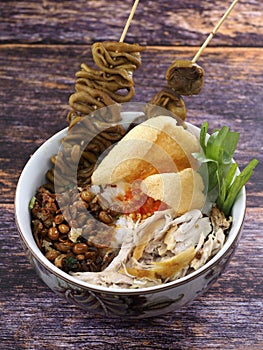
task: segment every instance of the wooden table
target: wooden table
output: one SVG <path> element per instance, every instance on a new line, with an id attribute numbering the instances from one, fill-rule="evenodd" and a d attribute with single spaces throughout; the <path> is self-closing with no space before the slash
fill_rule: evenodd
<path id="1" fill-rule="evenodd" d="M 29 156 L 50 136 L 67 125 L 68 98 L 74 90 L 74 75 L 82 62 L 91 62 L 90 45 L 95 41 L 119 39 L 133 1 L 83 1 L 38 1 L 3 1 L 0 5 L 0 85 L 1 174 L 0 279 L 1 283 L 0 348 L 5 350 L 24 349 L 187 349 L 263 349 L 262 272 L 262 232 L 263 228 L 262 191 L 263 160 L 262 156 L 263 78 L 263 2 L 254 0 L 241 1 L 199 60 L 206 73 L 205 85 L 200 95 L 185 99 L 188 110 L 188 120 L 198 126 L 207 119 L 211 130 L 226 124 L 233 130 L 241 133 L 236 158 L 242 169 L 253 156 L 261 160 L 247 186 L 247 212 L 243 235 L 236 253 L 227 270 L 206 294 L 178 312 L 153 319 L 134 321 L 104 319 L 82 311 L 53 294 L 40 280 L 31 267 L 22 248 L 14 220 L 14 197 L 17 180 Z M 191 59 L 230 2 L 225 0 L 205 1 L 173 1 L 169 0 L 155 1 L 141 1 L 125 41 L 132 43 L 138 42 L 148 47 L 142 55 L 143 65 L 135 74 L 136 94 L 134 101 L 148 101 L 165 81 L 164 76 L 166 69 L 175 58 Z"/>

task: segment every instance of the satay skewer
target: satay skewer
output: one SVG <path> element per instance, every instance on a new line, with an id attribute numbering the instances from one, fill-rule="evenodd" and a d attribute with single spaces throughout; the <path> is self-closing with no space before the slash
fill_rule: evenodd
<path id="1" fill-rule="evenodd" d="M 196 63 L 196 62 L 206 47 L 215 35 L 218 30 L 222 24 L 228 16 L 235 6 L 239 0 L 234 0 L 223 16 L 214 28 L 203 44 L 198 51 L 192 60 L 192 63 Z"/>
<path id="2" fill-rule="evenodd" d="M 139 1 L 140 0 L 135 0 L 129 16 L 125 26 L 124 28 L 121 36 L 119 42 L 123 42 L 124 40 L 130 25 L 133 18 L 135 12 L 137 8 Z"/>

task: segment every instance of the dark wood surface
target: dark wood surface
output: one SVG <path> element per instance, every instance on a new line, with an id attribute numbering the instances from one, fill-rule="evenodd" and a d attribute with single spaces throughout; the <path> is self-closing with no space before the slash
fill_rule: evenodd
<path id="1" fill-rule="evenodd" d="M 0 1 L 0 159 L 1 218 L 0 233 L 0 281 L 1 285 L 0 306 L 0 349 L 24 349 L 212 349 L 263 349 L 262 239 L 263 223 L 262 197 L 263 169 L 262 145 L 263 91 L 263 3 L 258 0 L 241 1 L 199 60 L 206 73 L 205 85 L 201 94 L 187 99 L 188 120 L 198 126 L 206 119 L 211 128 L 227 125 L 241 134 L 236 157 L 242 169 L 253 156 L 261 160 L 247 187 L 247 212 L 242 238 L 238 248 L 228 268 L 206 294 L 178 312 L 148 320 L 132 321 L 104 319 L 82 311 L 59 298 L 42 283 L 31 267 L 22 248 L 14 220 L 14 197 L 17 180 L 29 156 L 50 136 L 67 125 L 65 118 L 68 108 L 68 99 L 74 88 L 74 76 L 81 62 L 91 62 L 90 45 L 97 40 L 118 40 L 133 1 L 53 1 Z M 127 36 L 127 41 L 147 45 L 147 49 L 142 55 L 143 65 L 135 74 L 136 92 L 134 101 L 148 101 L 164 82 L 165 71 L 175 58 L 191 59 L 221 15 L 229 1 L 165 1 L 142 1 Z"/>

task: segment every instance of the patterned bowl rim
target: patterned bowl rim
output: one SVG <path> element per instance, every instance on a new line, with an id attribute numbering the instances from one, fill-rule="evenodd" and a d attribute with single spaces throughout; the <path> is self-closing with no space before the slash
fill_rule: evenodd
<path id="1" fill-rule="evenodd" d="M 222 249 L 211 259 L 207 263 L 197 270 L 181 278 L 171 282 L 150 287 L 134 289 L 105 287 L 99 286 L 82 281 L 72 276 L 61 270 L 49 261 L 39 249 L 35 242 L 30 242 L 30 235 L 32 235 L 31 229 L 29 233 L 23 231 L 29 231 L 24 229 L 23 229 L 21 209 L 21 199 L 22 201 L 21 189 L 26 179 L 27 174 L 30 170 L 32 162 L 40 158 L 47 143 L 57 142 L 64 136 L 67 131 L 67 127 L 52 136 L 38 148 L 28 161 L 22 171 L 18 181 L 15 196 L 15 217 L 16 223 L 20 237 L 31 254 L 41 265 L 53 275 L 76 287 L 78 289 L 90 290 L 94 292 L 101 292 L 106 294 L 121 295 L 150 294 L 167 290 L 186 284 L 191 281 L 206 273 L 218 264 L 238 242 L 243 226 L 246 210 L 246 191 L 244 186 L 242 189 L 233 208 L 234 215 L 232 217 L 236 219 L 235 226 L 233 228 L 234 220 L 228 237 Z M 186 123 L 188 127 L 192 128 L 196 131 L 201 130 L 192 124 Z M 28 214 L 23 214 L 30 216 L 28 209 Z M 232 231 L 235 229 L 234 234 Z"/>

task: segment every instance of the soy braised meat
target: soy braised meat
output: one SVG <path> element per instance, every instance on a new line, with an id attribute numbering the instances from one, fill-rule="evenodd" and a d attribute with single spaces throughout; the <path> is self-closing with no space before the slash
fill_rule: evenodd
<path id="1" fill-rule="evenodd" d="M 186 119 L 187 111 L 185 104 L 181 95 L 192 95 L 200 93 L 204 83 L 204 70 L 199 66 L 191 61 L 187 60 L 175 60 L 168 69 L 166 73 L 167 86 L 158 93 L 150 100 L 149 104 L 152 108 L 148 108 L 152 114 L 156 113 L 155 108 L 157 112 L 159 106 L 167 110 L 168 115 L 172 114 L 172 115 L 180 118 L 182 122 Z"/>
<path id="2" fill-rule="evenodd" d="M 109 148 L 123 137 L 127 131 L 122 125 L 111 125 L 107 123 L 97 122 L 90 118 L 86 117 L 81 119 L 70 131 L 67 136 L 63 139 L 63 150 L 60 150 L 57 155 L 51 158 L 52 167 L 46 174 L 48 180 L 52 185 L 56 187 L 56 192 L 63 192 L 67 188 L 73 186 L 77 177 L 77 184 L 81 187 L 90 183 L 92 174 L 95 166 L 100 156 Z"/>
<path id="3" fill-rule="evenodd" d="M 166 109 L 179 118 L 184 121 L 186 118 L 187 111 L 185 105 L 185 104 L 181 96 L 176 92 L 172 89 L 168 87 L 164 87 L 161 91 L 156 94 L 149 102 L 152 107 L 150 111 L 148 110 L 152 116 L 154 113 L 153 109 L 154 107 L 153 105 L 157 106 L 165 108 Z M 158 107 L 157 108 L 157 116 L 158 114 Z"/>
<path id="4" fill-rule="evenodd" d="M 189 60 L 175 60 L 168 69 L 166 73 L 166 77 L 168 86 L 181 95 L 190 95 L 199 94 L 203 86 L 204 82 L 204 72 L 203 68 Z"/>
<path id="5" fill-rule="evenodd" d="M 95 110 L 116 103 L 107 93 L 103 91 L 98 89 L 94 89 L 83 85 L 82 86 L 78 85 L 76 88 L 76 93 L 70 96 L 69 102 L 72 108 L 77 111 L 82 115 L 87 115 L 91 113 L 91 112 Z"/>
<path id="6" fill-rule="evenodd" d="M 75 92 L 70 96 L 69 101 L 71 108 L 68 114 L 67 119 L 69 124 L 68 135 L 63 141 L 64 150 L 55 157 L 52 157 L 52 168 L 47 172 L 46 177 L 53 188 L 56 181 L 56 190 L 60 192 L 66 188 L 71 186 L 75 169 L 74 165 L 78 163 L 77 182 L 79 186 L 90 184 L 90 179 L 95 165 L 101 154 L 119 140 L 126 132 L 124 128 L 115 124 L 121 120 L 121 103 L 129 102 L 135 94 L 134 88 L 133 73 L 141 64 L 140 52 L 145 48 L 137 44 L 128 44 L 120 42 L 100 42 L 93 44 L 91 51 L 94 63 L 97 67 L 92 67 L 82 62 L 80 70 L 76 73 Z M 87 144 L 85 149 L 80 149 L 80 144 Z"/>
<path id="7" fill-rule="evenodd" d="M 70 96 L 69 103 L 72 109 L 69 113 L 68 120 L 70 124 L 76 118 L 82 117 L 91 113 L 96 110 L 113 104 L 129 102 L 134 95 L 134 88 L 133 73 L 141 64 L 140 52 L 145 48 L 137 44 L 130 44 L 119 42 L 98 42 L 92 45 L 92 54 L 94 62 L 98 68 L 93 68 L 83 63 L 81 66 L 81 70 L 76 73 L 76 78 L 75 90 L 77 91 Z M 101 114 L 101 120 L 112 122 L 120 121 L 120 113 L 112 113 L 112 115 L 107 115 L 107 120 Z"/>
<path id="8" fill-rule="evenodd" d="M 115 68 L 119 69 L 123 69 L 127 71 L 133 71 L 141 66 L 141 62 L 140 53 L 145 48 L 137 44 L 129 44 L 121 42 L 98 42 L 92 45 L 92 52 L 94 61 L 99 68 L 104 71 L 111 73 Z"/>
<path id="9" fill-rule="evenodd" d="M 101 89 L 105 90 L 106 89 L 109 91 L 114 92 L 122 88 L 133 87 L 133 83 L 130 79 L 129 73 L 125 70 L 118 71 L 118 74 L 109 74 L 104 71 L 96 70 L 88 66 L 87 64 L 83 63 L 81 66 L 81 70 L 76 73 L 77 80 L 76 81 L 76 88 L 78 84 L 97 89 Z M 130 81 L 130 83 L 127 82 Z"/>

